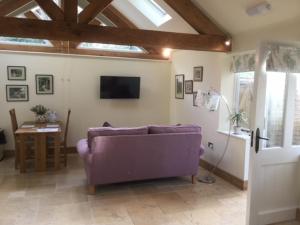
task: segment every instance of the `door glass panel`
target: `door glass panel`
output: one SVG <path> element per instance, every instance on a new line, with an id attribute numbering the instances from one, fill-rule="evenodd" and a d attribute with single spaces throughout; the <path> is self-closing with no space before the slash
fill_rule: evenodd
<path id="1" fill-rule="evenodd" d="M 296 84 L 295 101 L 294 119 L 293 139 L 293 145 L 300 145 L 300 74 L 295 74 L 296 80 Z"/>
<path id="2" fill-rule="evenodd" d="M 266 103 L 267 104 L 266 111 L 266 134 L 270 141 L 266 142 L 266 147 L 278 147 L 283 146 L 284 118 L 285 107 L 286 85 L 286 74 L 284 73 L 272 72 L 268 72 L 267 75 Z"/>

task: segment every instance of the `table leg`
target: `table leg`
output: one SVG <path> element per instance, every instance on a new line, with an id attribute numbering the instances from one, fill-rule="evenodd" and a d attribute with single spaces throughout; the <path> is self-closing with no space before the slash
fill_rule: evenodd
<path id="1" fill-rule="evenodd" d="M 34 138 L 34 143 L 35 159 L 35 169 L 37 172 L 41 170 L 40 163 L 41 158 L 40 155 L 40 150 L 39 135 L 35 135 L 33 136 Z"/>
<path id="2" fill-rule="evenodd" d="M 58 133 L 59 134 L 55 134 L 54 139 L 54 160 L 55 168 L 56 170 L 60 169 L 60 134 Z"/>
<path id="3" fill-rule="evenodd" d="M 26 148 L 25 139 L 24 135 L 19 135 L 19 142 L 20 140 L 19 147 L 19 155 L 20 171 L 21 173 L 25 173 L 26 171 Z"/>
<path id="4" fill-rule="evenodd" d="M 42 133 L 39 136 L 39 148 L 40 154 L 39 152 L 40 158 L 40 171 L 46 171 L 47 164 L 46 155 L 46 150 L 47 152 L 46 145 L 46 134 Z"/>

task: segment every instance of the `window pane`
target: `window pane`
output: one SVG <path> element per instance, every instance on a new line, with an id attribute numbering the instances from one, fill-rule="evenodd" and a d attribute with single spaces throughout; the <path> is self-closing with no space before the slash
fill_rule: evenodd
<path id="1" fill-rule="evenodd" d="M 23 45 L 27 45 L 44 46 L 51 46 L 50 42 L 48 40 L 38 39 L 25 38 L 9 37 L 2 37 L 1 35 L 0 39 L 0 43 L 7 44 Z"/>
<path id="2" fill-rule="evenodd" d="M 111 51 L 123 52 L 140 53 L 144 53 L 143 49 L 140 48 L 136 46 L 120 45 L 109 44 L 95 43 L 90 43 L 84 42 L 79 45 L 79 48 L 90 49 L 98 50 Z"/>
<path id="3" fill-rule="evenodd" d="M 283 140 L 284 118 L 285 104 L 285 100 L 286 92 L 285 94 L 286 84 L 286 73 L 268 72 L 267 75 L 266 105 L 267 103 L 266 112 L 266 117 L 267 121 L 266 134 L 270 139 L 267 143 L 266 147 L 276 147 L 283 146 Z"/>
<path id="4" fill-rule="evenodd" d="M 127 0 L 135 7 L 145 16 L 153 23 L 158 27 L 170 20 L 172 17 L 160 6 L 153 0 Z"/>
<path id="5" fill-rule="evenodd" d="M 251 117 L 251 105 L 254 95 L 253 96 L 254 78 L 254 72 L 247 72 L 243 73 L 238 73 L 237 75 L 238 85 L 237 89 L 238 93 L 237 100 L 237 110 L 240 111 L 244 111 L 246 115 L 247 121 L 248 122 L 243 122 L 242 121 L 241 126 L 245 128 L 249 128 L 251 123 L 250 119 Z"/>
<path id="6" fill-rule="evenodd" d="M 293 140 L 293 145 L 300 145 L 300 74 L 296 74 L 296 81 L 297 79 L 296 86 L 296 90 L 295 103 L 294 120 Z"/>

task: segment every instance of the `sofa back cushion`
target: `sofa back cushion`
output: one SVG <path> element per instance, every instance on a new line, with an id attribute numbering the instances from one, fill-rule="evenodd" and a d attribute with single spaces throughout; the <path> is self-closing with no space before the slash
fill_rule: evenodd
<path id="1" fill-rule="evenodd" d="M 192 125 L 181 125 L 179 126 L 150 126 L 148 127 L 149 131 L 149 134 L 155 134 L 172 133 L 201 133 L 201 128 L 200 126 Z"/>
<path id="2" fill-rule="evenodd" d="M 121 128 L 103 127 L 100 127 L 96 128 L 89 128 L 88 131 L 88 146 L 90 149 L 93 138 L 99 136 L 111 136 L 130 135 L 143 135 L 148 134 L 148 127 L 144 127 L 126 128 Z"/>

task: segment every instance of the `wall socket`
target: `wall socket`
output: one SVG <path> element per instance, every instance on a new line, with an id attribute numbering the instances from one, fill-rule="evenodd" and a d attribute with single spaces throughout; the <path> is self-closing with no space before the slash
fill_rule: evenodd
<path id="1" fill-rule="evenodd" d="M 214 150 L 214 144 L 210 142 L 208 142 L 208 148 L 212 150 Z"/>

